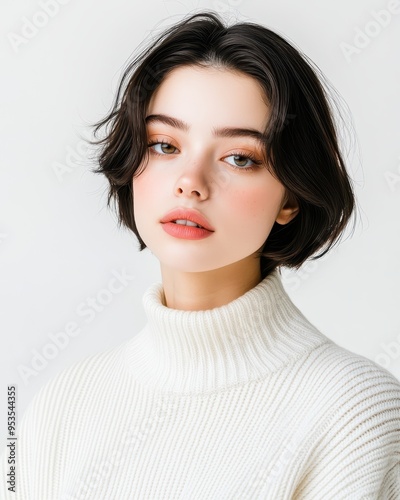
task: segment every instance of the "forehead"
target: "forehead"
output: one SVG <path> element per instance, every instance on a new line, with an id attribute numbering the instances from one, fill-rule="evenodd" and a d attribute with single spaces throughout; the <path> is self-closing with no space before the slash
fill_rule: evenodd
<path id="1" fill-rule="evenodd" d="M 251 126 L 260 129 L 265 128 L 269 115 L 269 108 L 266 104 L 263 89 L 256 79 L 246 74 L 231 70 L 213 67 L 183 66 L 174 69 L 166 76 L 151 97 L 148 107 L 148 114 L 162 113 L 177 116 L 189 123 L 208 122 L 212 125 L 224 125 Z"/>

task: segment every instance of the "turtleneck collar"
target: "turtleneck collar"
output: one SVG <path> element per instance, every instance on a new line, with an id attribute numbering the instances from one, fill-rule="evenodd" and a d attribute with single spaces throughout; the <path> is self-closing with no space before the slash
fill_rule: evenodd
<path id="1" fill-rule="evenodd" d="M 331 341 L 311 324 L 293 303 L 283 287 L 279 270 L 275 269 L 259 283 L 241 296 L 225 305 L 208 310 L 194 311 L 179 310 L 166 307 L 162 283 L 154 283 L 144 293 L 142 301 L 148 322 L 140 333 L 128 342 L 125 359 L 128 368 L 138 382 L 161 392 L 188 393 L 209 392 L 259 379 L 303 356 L 321 344 Z"/>

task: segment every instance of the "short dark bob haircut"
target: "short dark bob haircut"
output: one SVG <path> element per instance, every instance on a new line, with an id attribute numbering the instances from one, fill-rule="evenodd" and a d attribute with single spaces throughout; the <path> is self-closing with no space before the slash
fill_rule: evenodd
<path id="1" fill-rule="evenodd" d="M 263 26 L 249 22 L 240 22 L 227 27 L 214 11 L 204 11 L 189 16 L 166 29 L 130 63 L 122 76 L 112 109 L 106 117 L 93 125 L 95 138 L 99 129 L 106 125 L 107 133 L 103 139 L 88 142 L 102 146 L 96 159 L 97 168 L 92 172 L 104 174 L 109 182 L 108 207 L 112 198 L 116 202 L 119 222 L 134 232 L 140 243 L 140 252 L 147 247 L 137 231 L 133 208 L 133 177 L 140 175 L 139 167 L 145 165 L 148 158 L 148 142 L 145 118 L 150 98 L 167 74 L 175 68 L 183 66 L 215 67 L 236 71 L 254 78 L 261 84 L 271 115 L 265 131 L 265 157 L 270 171 L 286 188 L 286 201 L 294 203 L 299 207 L 298 213 L 286 224 L 275 223 L 259 254 L 261 274 L 264 279 L 275 267 L 284 266 L 297 269 L 318 250 L 325 246 L 322 252 L 311 259 L 321 258 L 339 239 L 355 207 L 355 197 L 339 146 L 334 115 L 326 91 L 307 57 L 279 35 Z"/>

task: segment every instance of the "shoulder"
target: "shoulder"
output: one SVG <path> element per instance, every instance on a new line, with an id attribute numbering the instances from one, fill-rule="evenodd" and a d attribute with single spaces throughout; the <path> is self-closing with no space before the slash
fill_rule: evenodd
<path id="1" fill-rule="evenodd" d="M 338 493 L 337 498 L 353 498 L 353 494 L 360 498 L 386 498 L 389 491 L 400 493 L 400 383 L 396 377 L 385 368 L 365 357 L 340 347 L 332 342 L 320 347 L 313 363 L 315 370 L 315 384 L 319 386 L 318 416 L 313 447 L 307 450 L 308 459 L 302 482 L 298 486 L 298 498 L 317 498 L 316 493 L 331 498 L 332 492 Z"/>
<path id="2" fill-rule="evenodd" d="M 313 352 L 310 360 L 316 377 L 322 378 L 332 394 L 339 393 L 343 395 L 355 396 L 361 392 L 365 395 L 391 391 L 395 394 L 399 394 L 400 388 L 400 382 L 389 370 L 370 359 L 364 356 L 351 351 L 331 341 L 321 345 Z"/>
<path id="3" fill-rule="evenodd" d="M 299 360 L 302 370 L 302 397 L 304 402 L 319 422 L 319 430 L 326 435 L 328 440 L 337 432 L 357 432 L 358 426 L 371 429 L 371 436 L 394 432 L 398 432 L 397 436 L 400 440 L 400 382 L 392 373 L 372 360 L 361 355 L 348 350 L 330 341 L 313 350 L 306 359 Z M 391 438 L 396 437 L 392 434 Z"/>
<path id="4" fill-rule="evenodd" d="M 392 373 L 372 360 L 348 350 L 333 343 L 321 347 L 319 368 L 317 375 L 323 395 L 325 414 L 323 425 L 325 438 L 324 443 L 327 447 L 334 446 L 346 448 L 351 443 L 355 446 L 369 442 L 369 449 L 378 448 L 382 451 L 386 446 L 399 460 L 400 452 L 400 382 Z M 378 446 L 373 445 L 374 441 Z"/>
<path id="5" fill-rule="evenodd" d="M 337 367 L 334 371 L 336 378 L 331 380 L 332 403 L 337 416 L 341 416 L 342 423 L 347 422 L 349 427 L 356 432 L 357 426 L 364 426 L 364 436 L 367 437 L 367 430 L 369 430 L 371 438 L 373 435 L 395 442 L 400 446 L 400 382 L 391 372 L 366 357 L 353 353 L 340 347 L 337 351 Z"/>
<path id="6" fill-rule="evenodd" d="M 102 387 L 107 380 L 118 379 L 119 373 L 123 366 L 123 360 L 125 343 L 117 346 L 85 357 L 75 362 L 63 369 L 55 376 L 46 382 L 44 384 L 34 396 L 23 415 L 20 425 L 26 425 L 25 421 L 41 420 L 48 418 L 54 418 L 54 415 L 62 413 L 72 406 L 76 406 L 78 400 L 84 400 L 87 394 L 90 394 L 94 388 Z"/>

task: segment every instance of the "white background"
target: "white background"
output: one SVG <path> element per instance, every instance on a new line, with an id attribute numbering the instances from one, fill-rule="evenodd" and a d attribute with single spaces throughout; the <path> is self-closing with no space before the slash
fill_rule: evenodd
<path id="1" fill-rule="evenodd" d="M 349 174 L 354 179 L 359 211 L 357 230 L 323 258 L 296 273 L 285 272 L 283 282 L 291 298 L 311 322 L 339 345 L 376 361 L 400 378 L 399 262 L 400 154 L 399 133 L 400 112 L 398 48 L 400 44 L 400 2 L 362 0 L 319 2 L 308 0 L 264 0 L 178 1 L 158 0 L 149 2 L 90 0 L 64 0 L 52 17 L 43 16 L 43 4 L 56 0 L 20 1 L 1 6 L 0 25 L 1 74 L 0 293 L 1 356 L 0 437 L 6 436 L 6 385 L 17 385 L 19 419 L 38 390 L 62 369 L 91 354 L 116 346 L 139 332 L 146 322 L 141 301 L 144 290 L 153 282 L 161 280 L 158 262 L 148 249 L 141 253 L 134 234 L 118 227 L 115 214 L 106 207 L 107 180 L 93 174 L 82 137 L 91 138 L 90 125 L 109 112 L 122 71 L 140 43 L 187 14 L 211 8 L 229 19 L 254 21 L 271 28 L 296 45 L 315 62 L 348 105 L 355 136 L 348 157 Z M 105 290 L 114 272 L 125 272 L 133 278 L 90 322 L 77 314 L 78 306 Z M 32 369 L 36 353 L 41 354 L 53 336 L 64 330 L 68 322 L 77 322 L 81 332 L 27 379 L 21 376 L 21 369 Z M 42 25 L 22 44 L 15 41 L 32 21 Z M 357 50 L 346 59 L 342 44 L 353 45 Z M 62 166 L 66 171 L 60 177 L 55 174 Z"/>

